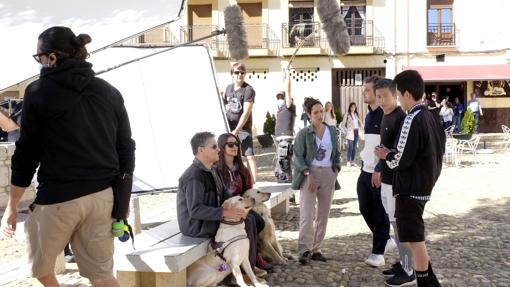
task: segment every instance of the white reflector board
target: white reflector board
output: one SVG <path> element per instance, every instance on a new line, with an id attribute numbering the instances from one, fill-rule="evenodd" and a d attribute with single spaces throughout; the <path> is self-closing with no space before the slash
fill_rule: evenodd
<path id="1" fill-rule="evenodd" d="M 117 88 L 123 95 L 130 119 L 134 139 L 136 143 L 136 161 L 134 191 L 172 188 L 177 186 L 179 177 L 191 163 L 194 157 L 190 145 L 190 139 L 196 132 L 209 131 L 219 135 L 228 131 L 216 82 L 214 66 L 208 48 L 201 46 L 189 46 L 174 49 L 118 68 L 99 75 Z M 138 56 L 147 54 L 149 50 L 140 48 L 120 48 L 110 48 L 96 55 L 106 58 L 114 57 L 134 59 Z M 132 57 L 128 57 L 131 52 Z"/>
<path id="2" fill-rule="evenodd" d="M 3 89 L 29 78 L 39 73 L 38 65 L 31 56 L 36 53 L 37 39 L 40 33 L 52 26 L 69 26 L 75 34 L 85 33 L 92 37 L 92 42 L 86 46 L 90 52 L 165 23 L 171 22 L 178 18 L 182 11 L 184 0 L 89 0 L 82 2 L 66 0 L 0 0 L 0 28 L 2 40 L 0 47 L 0 62 L 3 68 L 0 74 L 0 89 Z"/>

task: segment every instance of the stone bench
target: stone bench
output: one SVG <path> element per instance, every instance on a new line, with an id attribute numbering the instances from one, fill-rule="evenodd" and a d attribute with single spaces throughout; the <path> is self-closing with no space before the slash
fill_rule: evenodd
<path id="1" fill-rule="evenodd" d="M 126 243 L 121 243 L 116 240 L 115 267 L 117 277 L 125 287 L 162 286 L 186 286 L 186 270 L 189 265 L 206 255 L 210 239 L 189 237 L 181 234 L 176 220 L 173 220 L 143 232 L 135 237 L 137 250 L 132 250 L 131 245 Z M 285 214 L 289 208 L 289 199 L 294 193 L 289 184 L 259 183 L 259 189 L 271 193 L 271 198 L 266 203 L 274 215 Z"/>

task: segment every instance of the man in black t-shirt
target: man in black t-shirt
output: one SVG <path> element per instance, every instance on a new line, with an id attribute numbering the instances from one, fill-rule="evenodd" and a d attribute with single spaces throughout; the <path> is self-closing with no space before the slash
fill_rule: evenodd
<path id="1" fill-rule="evenodd" d="M 232 84 L 228 85 L 224 94 L 223 99 L 225 105 L 227 118 L 231 132 L 240 138 L 242 155 L 246 157 L 248 162 L 248 167 L 252 175 L 255 183 L 256 181 L 256 162 L 253 149 L 252 126 L 252 112 L 255 96 L 255 92 L 251 85 L 250 85 L 244 81 L 246 70 L 245 65 L 240 63 L 234 63 L 231 69 L 231 75 L 233 80 Z"/>
<path id="2" fill-rule="evenodd" d="M 400 261 L 392 265 L 390 269 L 383 271 L 384 277 L 389 277 L 386 281 L 387 285 L 392 286 L 403 286 L 406 284 L 410 284 L 416 280 L 413 270 L 411 251 L 407 246 L 399 242 L 398 233 L 395 217 L 395 199 L 393 196 L 393 172 L 388 166 L 385 161 L 381 159 L 375 169 L 378 177 L 377 182 L 381 187 L 381 200 L 390 222 L 394 230 L 394 234 L 400 257 Z M 395 91 L 395 87 L 391 79 L 379 79 L 374 86 L 379 106 L 383 109 L 384 115 L 381 124 L 381 129 L 380 133 L 382 146 L 393 147 L 399 133 L 400 127 L 407 114 L 397 104 L 397 97 Z"/>

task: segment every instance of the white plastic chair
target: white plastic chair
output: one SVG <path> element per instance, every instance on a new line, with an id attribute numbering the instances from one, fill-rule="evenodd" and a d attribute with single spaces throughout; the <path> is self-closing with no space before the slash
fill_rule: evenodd
<path id="1" fill-rule="evenodd" d="M 479 164 L 479 160 L 477 154 L 477 147 L 480 141 L 481 137 L 480 135 L 475 135 L 469 140 L 460 140 L 457 146 L 457 149 L 462 156 L 465 152 L 468 153 L 468 152 L 472 153 L 477 163 L 478 162 Z"/>
<path id="2" fill-rule="evenodd" d="M 503 131 L 504 135 L 504 139 L 505 145 L 503 149 L 504 150 L 506 150 L 507 147 L 510 143 L 510 129 L 509 127 L 505 125 L 501 125 L 501 127 Z"/>

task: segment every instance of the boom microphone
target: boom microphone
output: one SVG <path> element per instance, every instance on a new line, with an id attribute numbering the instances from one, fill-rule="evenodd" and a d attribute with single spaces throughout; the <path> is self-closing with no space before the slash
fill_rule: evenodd
<path id="1" fill-rule="evenodd" d="M 317 10 L 329 43 L 330 47 L 335 54 L 342 55 L 348 53 L 350 46 L 350 37 L 347 30 L 347 27 L 343 18 L 341 15 L 339 7 L 337 1 L 333 0 L 317 0 Z"/>
<path id="2" fill-rule="evenodd" d="M 226 29 L 227 40 L 231 57 L 232 58 L 237 61 L 242 60 L 248 57 L 248 50 L 246 38 L 246 33 L 243 24 L 243 19 L 241 9 L 236 5 L 232 5 L 227 7 L 224 11 L 225 31 Z"/>

